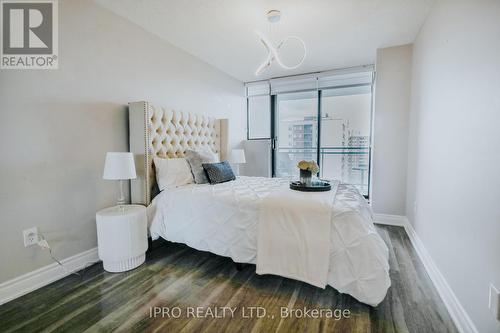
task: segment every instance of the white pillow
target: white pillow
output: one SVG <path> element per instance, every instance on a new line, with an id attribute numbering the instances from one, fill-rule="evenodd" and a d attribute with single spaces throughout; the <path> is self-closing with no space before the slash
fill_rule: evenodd
<path id="1" fill-rule="evenodd" d="M 159 189 L 161 191 L 165 189 L 188 184 L 194 183 L 193 176 L 189 165 L 185 158 L 176 158 L 166 159 L 154 157 L 154 162 L 156 174 L 156 178 Z"/>

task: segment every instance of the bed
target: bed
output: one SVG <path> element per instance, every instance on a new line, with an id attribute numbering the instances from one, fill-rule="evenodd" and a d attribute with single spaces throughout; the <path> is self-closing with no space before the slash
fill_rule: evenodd
<path id="1" fill-rule="evenodd" d="M 242 176 L 233 181 L 214 185 L 204 184 L 191 184 L 167 189 L 158 194 L 152 161 L 154 157 L 167 158 L 183 157 L 187 149 L 209 148 L 224 160 L 227 154 L 228 120 L 186 113 L 155 106 L 147 102 L 129 103 L 130 149 L 136 159 L 137 179 L 131 182 L 131 202 L 148 205 L 149 229 L 152 239 L 163 238 L 169 241 L 183 243 L 193 248 L 232 258 L 233 262 L 255 264 L 257 274 L 275 274 L 297 279 L 321 287 L 328 285 L 369 305 L 376 306 L 384 299 L 390 284 L 387 246 L 373 227 L 371 209 L 354 186 L 336 183 L 335 191 L 319 196 L 289 190 L 287 179 Z M 325 213 L 322 223 L 316 223 L 307 216 L 321 211 Z"/>

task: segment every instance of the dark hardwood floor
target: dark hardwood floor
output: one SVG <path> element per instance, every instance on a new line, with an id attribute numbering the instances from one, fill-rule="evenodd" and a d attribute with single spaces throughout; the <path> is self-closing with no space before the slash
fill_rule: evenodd
<path id="1" fill-rule="evenodd" d="M 324 290 L 296 281 L 275 276 L 260 276 L 255 274 L 255 266 L 247 265 L 238 271 L 230 259 L 190 249 L 186 246 L 162 241 L 155 242 L 145 264 L 130 272 L 115 274 L 104 272 L 101 264 L 96 264 L 83 271 L 83 278 L 70 276 L 8 303 L 0 306 L 0 332 L 83 332 L 154 332 L 387 332 L 457 332 L 451 319 L 402 228 L 389 226 L 377 226 L 379 232 L 389 247 L 392 285 L 384 301 L 376 308 L 365 305 L 348 296 L 328 287 Z M 322 318 L 296 318 L 280 316 L 281 307 L 293 309 L 323 309 Z M 228 308 L 224 318 L 211 318 L 210 314 L 222 316 L 223 307 L 236 308 L 233 319 Z M 180 318 L 168 318 L 167 314 L 154 316 L 155 309 L 165 311 L 171 316 L 180 314 Z M 339 310 L 349 310 L 349 318 L 338 319 Z M 194 318 L 196 307 L 201 307 L 199 314 L 207 318 Z M 257 313 L 250 314 L 251 307 L 262 307 Z M 267 315 L 261 318 L 256 315 L 263 315 L 263 307 Z M 338 310 L 329 314 L 325 309 Z"/>

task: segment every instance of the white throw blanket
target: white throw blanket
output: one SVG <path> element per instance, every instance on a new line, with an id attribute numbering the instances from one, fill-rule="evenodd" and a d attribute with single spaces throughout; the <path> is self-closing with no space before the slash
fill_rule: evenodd
<path id="1" fill-rule="evenodd" d="M 300 192 L 289 189 L 288 184 L 271 193 L 262 201 L 258 227 L 257 254 L 257 265 L 256 270 L 257 274 L 273 274 L 299 280 L 324 289 L 327 283 L 330 259 L 330 241 L 332 212 L 339 181 L 331 182 L 332 190 L 325 192 Z"/>

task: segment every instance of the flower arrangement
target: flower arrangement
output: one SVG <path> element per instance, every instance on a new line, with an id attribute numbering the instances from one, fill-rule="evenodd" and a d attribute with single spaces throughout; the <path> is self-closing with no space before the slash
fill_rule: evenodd
<path id="1" fill-rule="evenodd" d="M 315 161 L 309 161 L 301 160 L 297 165 L 300 171 L 300 182 L 306 186 L 311 186 L 312 182 L 312 174 L 317 174 L 319 171 L 319 167 Z"/>
<path id="2" fill-rule="evenodd" d="M 320 170 L 318 164 L 314 161 L 308 161 L 302 160 L 298 163 L 297 167 L 301 170 L 305 170 L 309 171 L 313 174 L 317 174 L 319 171 Z"/>

